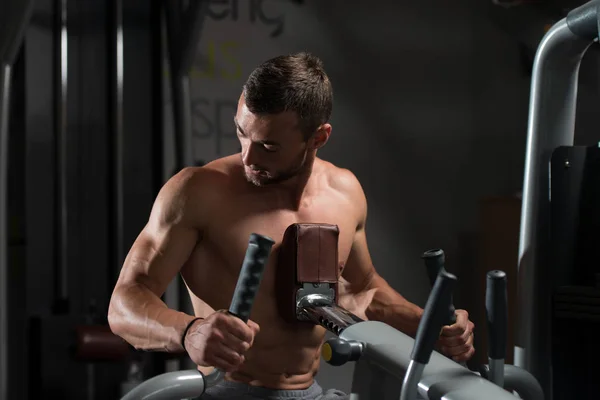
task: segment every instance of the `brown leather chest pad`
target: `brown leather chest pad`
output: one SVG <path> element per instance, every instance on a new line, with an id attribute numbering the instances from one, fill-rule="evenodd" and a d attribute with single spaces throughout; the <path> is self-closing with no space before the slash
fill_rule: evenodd
<path id="1" fill-rule="evenodd" d="M 339 229 L 337 225 L 327 224 L 304 223 L 290 225 L 285 231 L 279 253 L 276 275 L 277 283 L 278 306 L 281 317 L 290 322 L 297 322 L 296 315 L 296 292 L 306 283 L 330 283 L 335 291 L 335 303 L 338 299 L 338 280 L 339 276 L 338 257 L 338 249 Z"/>

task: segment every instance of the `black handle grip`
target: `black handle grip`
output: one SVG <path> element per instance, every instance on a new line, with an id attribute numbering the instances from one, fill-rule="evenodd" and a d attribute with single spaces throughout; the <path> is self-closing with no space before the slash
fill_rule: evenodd
<path id="1" fill-rule="evenodd" d="M 431 285 L 433 287 L 437 278 L 438 273 L 442 270 L 444 270 L 445 260 L 445 252 L 441 249 L 432 249 L 424 252 L 422 256 L 427 270 L 427 274 Z"/>
<path id="2" fill-rule="evenodd" d="M 506 354 L 506 338 L 508 314 L 507 299 L 507 279 L 506 275 L 503 271 L 495 270 L 487 273 L 486 302 L 486 313 L 489 342 L 489 357 L 492 359 L 504 359 Z"/>
<path id="3" fill-rule="evenodd" d="M 439 337 L 441 329 L 447 319 L 447 312 L 451 299 L 452 291 L 457 280 L 456 276 L 445 271 L 441 271 L 438 275 L 425 307 L 424 312 L 418 327 L 414 346 L 411 355 L 411 359 L 423 364 L 428 363 L 436 342 Z"/>
<path id="4" fill-rule="evenodd" d="M 446 272 L 445 268 L 445 252 L 441 249 L 431 249 L 423 253 L 422 258 L 423 259 L 427 270 L 427 274 L 431 285 L 433 287 L 440 272 Z M 448 309 L 448 315 L 447 320 L 443 323 L 446 325 L 451 325 L 456 322 L 455 307 L 454 308 L 452 297 Z"/>
<path id="5" fill-rule="evenodd" d="M 246 322 L 248 321 L 253 303 L 261 282 L 263 273 L 268 261 L 269 255 L 274 242 L 271 238 L 254 233 L 251 233 L 245 257 L 236 286 L 230 307 L 229 312 Z"/>

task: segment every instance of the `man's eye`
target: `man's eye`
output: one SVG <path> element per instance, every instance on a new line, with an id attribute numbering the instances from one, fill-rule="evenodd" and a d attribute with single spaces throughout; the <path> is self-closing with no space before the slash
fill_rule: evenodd
<path id="1" fill-rule="evenodd" d="M 263 145 L 264 149 L 269 152 L 273 152 L 277 151 L 277 150 L 276 146 L 268 145 Z"/>

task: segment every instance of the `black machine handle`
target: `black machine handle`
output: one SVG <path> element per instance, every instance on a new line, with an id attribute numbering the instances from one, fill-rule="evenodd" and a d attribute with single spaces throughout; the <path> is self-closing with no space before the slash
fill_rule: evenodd
<path id="1" fill-rule="evenodd" d="M 243 262 L 229 310 L 229 312 L 246 322 L 248 321 L 253 303 L 261 282 L 262 278 L 274 240 L 266 236 L 254 233 L 253 232 L 250 236 L 245 258 Z"/>
<path id="2" fill-rule="evenodd" d="M 507 278 L 505 272 L 498 270 L 494 270 L 487 273 L 486 302 L 486 315 L 489 340 L 489 357 L 492 359 L 504 359 L 506 354 L 506 337 L 508 313 L 507 300 Z"/>
<path id="3" fill-rule="evenodd" d="M 457 280 L 456 276 L 445 271 L 440 271 L 434 285 L 425 307 L 424 312 L 417 330 L 414 346 L 411 355 L 411 359 L 422 364 L 428 363 L 436 342 L 438 338 L 442 327 L 447 319 L 447 311 L 451 301 L 452 296 L 452 291 Z"/>
<path id="4" fill-rule="evenodd" d="M 433 288 L 439 273 L 446 272 L 445 267 L 445 252 L 441 249 L 431 249 L 423 253 L 422 258 L 425 264 L 430 284 Z M 446 320 L 444 321 L 444 325 L 453 325 L 456 321 L 455 309 L 451 296 L 448 307 L 448 314 Z"/>

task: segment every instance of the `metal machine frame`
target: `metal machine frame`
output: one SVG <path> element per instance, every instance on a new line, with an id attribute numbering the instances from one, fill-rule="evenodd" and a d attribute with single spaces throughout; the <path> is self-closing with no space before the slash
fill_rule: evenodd
<path id="1" fill-rule="evenodd" d="M 600 2 L 593 0 L 573 10 L 550 28 L 539 44 L 533 66 L 530 97 L 526 154 L 523 188 L 518 264 L 518 307 L 519 313 L 514 354 L 515 364 L 533 373 L 540 382 L 548 399 L 552 400 L 552 367 L 548 356 L 551 350 L 551 340 L 548 334 L 551 322 L 550 301 L 551 280 L 549 231 L 550 221 L 549 182 L 550 162 L 553 151 L 561 146 L 573 146 L 574 140 L 575 122 L 579 71 L 582 58 L 591 45 L 598 41 Z"/>
<path id="2" fill-rule="evenodd" d="M 533 376 L 525 370 L 512 366 L 501 369 L 503 388 L 493 381 L 498 373 L 489 374 L 490 379 L 432 350 L 441 328 L 445 324 L 451 304 L 451 293 L 456 277 L 446 272 L 442 263 L 438 263 L 439 272 L 414 339 L 384 323 L 376 321 L 364 321 L 337 305 L 332 297 L 317 284 L 312 292 L 307 285 L 297 291 L 304 293 L 297 301 L 297 319 L 323 326 L 339 337 L 332 342 L 328 341 L 324 347 L 328 349 L 327 361 L 335 365 L 341 365 L 350 360 L 356 362 L 349 400 L 414 400 L 418 398 L 430 399 L 467 400 L 483 398 L 493 400 L 514 399 L 513 389 L 525 400 L 544 400 L 541 388 Z M 200 397 L 209 386 L 220 383 L 224 376 L 220 370 L 205 376 L 197 369 L 163 374 L 152 378 L 132 390 L 122 400 L 146 399 L 165 400 Z M 495 300 L 485 305 L 500 326 L 491 325 L 495 328 L 505 328 L 506 298 L 505 274 L 493 270 L 488 279 L 489 298 Z M 244 269 L 238 283 L 243 282 Z M 336 356 L 339 362 L 330 362 Z"/>

